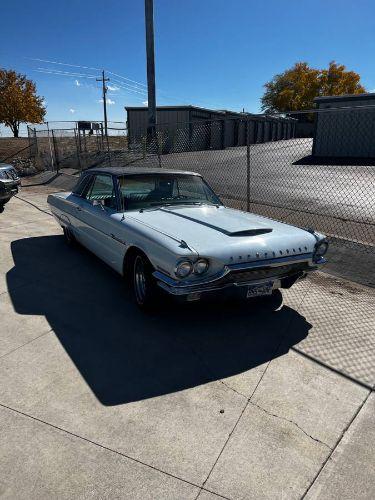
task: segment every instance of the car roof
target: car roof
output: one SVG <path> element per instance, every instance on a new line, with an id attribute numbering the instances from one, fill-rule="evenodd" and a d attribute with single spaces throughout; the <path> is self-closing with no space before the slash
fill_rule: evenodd
<path id="1" fill-rule="evenodd" d="M 0 163 L 0 169 L 3 170 L 14 169 L 13 165 L 10 164 Z"/>
<path id="2" fill-rule="evenodd" d="M 181 170 L 177 170 L 158 168 L 121 167 L 104 167 L 100 168 L 94 167 L 83 172 L 86 173 L 105 173 L 117 176 L 128 175 L 148 175 L 163 174 L 172 175 L 170 174 L 179 175 L 190 175 L 201 176 L 201 174 L 194 172 Z"/>

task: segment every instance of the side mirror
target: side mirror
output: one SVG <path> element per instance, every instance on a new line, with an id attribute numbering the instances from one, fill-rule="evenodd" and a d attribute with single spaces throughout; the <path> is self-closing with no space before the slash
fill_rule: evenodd
<path id="1" fill-rule="evenodd" d="M 94 199 L 92 202 L 92 205 L 95 207 L 100 207 L 98 208 L 104 209 L 104 200 L 101 199 L 99 200 Z"/>

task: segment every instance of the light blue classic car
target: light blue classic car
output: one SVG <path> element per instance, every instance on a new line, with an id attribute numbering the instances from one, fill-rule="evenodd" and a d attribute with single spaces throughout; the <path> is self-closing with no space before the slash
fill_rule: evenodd
<path id="1" fill-rule="evenodd" d="M 289 288 L 297 281 L 324 264 L 328 245 L 325 236 L 310 229 L 302 229 L 261 216 L 225 207 L 201 176 L 192 172 L 159 169 L 113 168 L 89 169 L 83 173 L 73 191 L 48 195 L 48 200 L 51 210 L 69 243 L 77 241 L 86 247 L 119 273 L 130 283 L 134 298 L 138 305 L 146 308 L 152 305 L 161 291 L 188 301 L 194 301 L 211 294 L 236 293 L 242 297 L 271 296 L 278 288 Z"/>

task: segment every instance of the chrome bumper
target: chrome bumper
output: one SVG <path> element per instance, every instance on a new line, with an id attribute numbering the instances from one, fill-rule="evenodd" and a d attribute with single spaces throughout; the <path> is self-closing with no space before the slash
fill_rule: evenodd
<path id="1" fill-rule="evenodd" d="M 310 272 L 314 271 L 320 268 L 326 261 L 323 257 L 314 263 L 312 254 L 305 254 L 302 256 L 293 256 L 293 257 L 259 261 L 241 264 L 234 264 L 226 266 L 221 273 L 206 280 L 199 281 L 194 283 L 188 280 L 181 281 L 175 280 L 169 276 L 159 271 L 155 271 L 153 275 L 157 281 L 158 286 L 170 294 L 176 296 L 188 296 L 192 294 L 197 294 L 220 291 L 230 288 L 240 289 L 252 285 L 273 282 L 273 289 L 281 288 L 283 285 L 283 280 L 296 277 L 296 281 L 304 277 Z M 229 280 L 223 283 L 223 280 L 233 271 L 249 271 L 258 269 L 261 268 L 267 268 L 276 271 L 264 278 L 253 279 L 246 281 L 236 281 L 236 275 L 233 273 L 233 281 Z M 295 270 L 281 277 L 278 274 L 278 267 L 288 264 L 296 264 L 305 262 L 306 266 L 302 271 Z"/>

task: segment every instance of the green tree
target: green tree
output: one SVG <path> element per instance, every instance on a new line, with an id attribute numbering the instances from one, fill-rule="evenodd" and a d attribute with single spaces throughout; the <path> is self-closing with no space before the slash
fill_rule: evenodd
<path id="1" fill-rule="evenodd" d="M 43 104 L 43 98 L 37 95 L 36 90 L 36 86 L 34 82 L 26 78 L 26 76 L 18 73 L 13 70 L 8 70 L 0 68 L 0 122 L 6 126 L 10 127 L 13 133 L 14 137 L 18 137 L 19 133 L 19 127 L 21 123 L 39 123 L 43 122 L 46 110 Z"/>
<path id="2" fill-rule="evenodd" d="M 269 113 L 293 111 L 312 109 L 314 98 L 319 96 L 328 95 L 358 94 L 365 92 L 365 88 L 360 84 L 360 75 L 352 71 L 347 71 L 344 65 L 340 65 L 333 61 L 329 65 L 328 69 L 317 69 L 309 67 L 308 63 L 304 62 L 298 62 L 291 68 L 280 74 L 275 75 L 271 81 L 265 84 L 265 92 L 261 100 L 262 110 Z"/>

